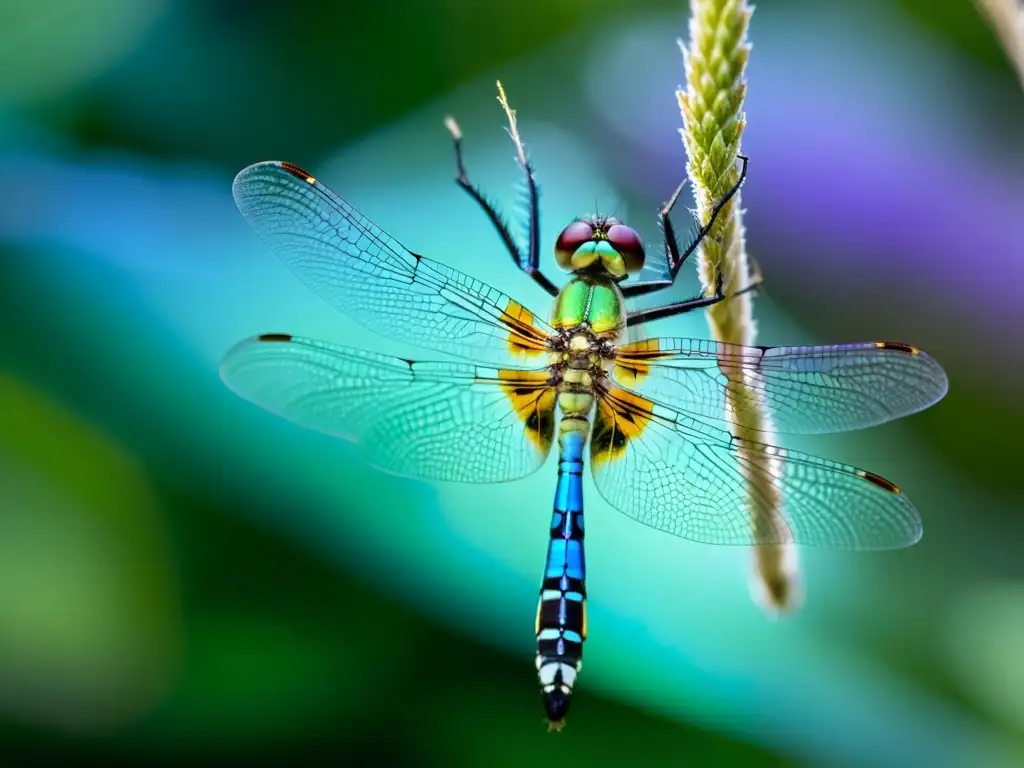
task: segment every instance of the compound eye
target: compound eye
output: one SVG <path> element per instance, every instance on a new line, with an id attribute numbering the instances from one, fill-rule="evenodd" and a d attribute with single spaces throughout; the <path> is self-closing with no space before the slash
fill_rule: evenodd
<path id="1" fill-rule="evenodd" d="M 575 221 L 566 226 L 559 235 L 555 245 L 555 258 L 560 268 L 571 269 L 571 259 L 580 246 L 592 240 L 595 231 L 590 225 L 581 221 Z"/>
<path id="2" fill-rule="evenodd" d="M 635 273 L 640 271 L 643 267 L 645 259 L 645 251 L 643 243 L 635 230 L 625 225 L 617 224 L 610 227 L 607 234 L 608 241 L 623 258 L 628 273 Z"/>

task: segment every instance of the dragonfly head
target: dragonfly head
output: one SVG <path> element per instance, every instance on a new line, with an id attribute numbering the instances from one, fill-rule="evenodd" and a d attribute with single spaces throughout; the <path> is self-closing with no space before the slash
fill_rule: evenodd
<path id="1" fill-rule="evenodd" d="M 600 270 L 605 271 L 618 281 L 641 270 L 645 259 L 644 245 L 637 232 L 614 217 L 595 216 L 576 220 L 565 227 L 556 241 L 555 250 L 556 261 L 561 268 L 572 272 Z"/>

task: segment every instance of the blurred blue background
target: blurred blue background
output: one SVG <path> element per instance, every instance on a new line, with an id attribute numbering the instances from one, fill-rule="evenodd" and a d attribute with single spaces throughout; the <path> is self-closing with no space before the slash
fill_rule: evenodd
<path id="1" fill-rule="evenodd" d="M 767 2 L 754 13 L 744 152 L 753 158 L 743 195 L 750 248 L 769 280 L 756 305 L 761 344 L 900 339 L 927 349 L 948 368 L 951 394 L 934 409 L 900 423 L 841 437 L 788 440 L 784 444 L 862 466 L 897 481 L 923 512 L 926 536 L 915 549 L 875 555 L 802 550 L 807 605 L 797 615 L 772 622 L 748 599 L 749 552 L 689 544 L 638 525 L 609 508 L 587 482 L 590 615 L 586 662 L 566 732 L 545 734 L 533 666 L 533 621 L 554 481 L 552 467 L 520 482 L 491 486 L 429 485 L 387 477 L 369 468 L 350 445 L 291 426 L 234 397 L 218 380 L 219 357 L 237 340 L 258 332 L 287 332 L 423 357 L 359 328 L 312 295 L 247 228 L 230 198 L 232 176 L 251 161 L 282 158 L 306 167 L 410 248 L 471 274 L 546 315 L 546 295 L 511 265 L 487 221 L 455 184 L 445 114 L 461 121 L 470 176 L 512 212 L 518 175 L 493 83 L 504 81 L 542 184 L 544 250 L 572 216 L 613 208 L 655 243 L 655 210 L 686 172 L 674 90 L 685 79 L 675 38 L 685 35 L 688 10 L 682 0 L 526 0 L 482 5 L 462 0 L 370 4 L 144 0 L 7 0 L 0 35 L 0 625 L 0 757 L 193 760 L 333 754 L 337 760 L 419 765 L 595 764 L 993 766 L 1024 764 L 1024 583 L 1019 381 L 1024 372 L 1024 96 L 994 37 L 969 2 Z M 656 334 L 706 336 L 703 316 L 659 323 Z M 679 297 L 697 291 L 695 272 L 686 268 Z"/>

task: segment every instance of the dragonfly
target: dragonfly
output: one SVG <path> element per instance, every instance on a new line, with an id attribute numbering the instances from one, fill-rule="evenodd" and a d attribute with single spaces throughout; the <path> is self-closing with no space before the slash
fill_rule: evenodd
<path id="1" fill-rule="evenodd" d="M 541 469 L 556 443 L 558 458 L 549 539 L 535 624 L 537 673 L 549 727 L 563 726 L 587 638 L 583 473 L 588 445 L 593 484 L 611 506 L 644 525 L 693 541 L 721 545 L 796 544 L 854 550 L 894 549 L 915 544 L 922 534 L 922 518 L 897 485 L 872 472 L 734 434 L 733 424 L 744 408 L 766 409 L 780 434 L 834 433 L 877 425 L 924 409 L 944 397 L 948 378 L 934 358 L 910 344 L 882 341 L 821 346 L 748 347 L 699 339 L 666 337 L 627 340 L 630 328 L 728 300 L 719 277 L 715 293 L 644 309 L 627 309 L 627 300 L 668 288 L 746 176 L 746 157 L 737 182 L 703 224 L 693 215 L 678 234 L 670 217 L 685 180 L 659 212 L 665 261 L 660 278 L 641 280 L 647 252 L 638 232 L 613 216 L 592 215 L 567 223 L 554 244 L 554 261 L 569 275 L 560 288 L 540 270 L 539 190 L 501 83 L 498 90 L 528 192 L 528 243 L 517 243 L 501 213 L 467 177 L 458 123 L 448 118 L 455 149 L 458 183 L 487 215 L 514 263 L 554 298 L 547 320 L 494 287 L 403 246 L 311 174 L 290 162 L 266 161 L 242 169 L 233 183 L 233 197 L 246 221 L 298 278 L 331 305 L 376 333 L 442 354 L 438 360 L 413 360 L 284 333 L 265 333 L 237 343 L 224 357 L 220 376 L 236 394 L 299 425 L 355 442 L 368 463 L 388 473 L 422 480 L 485 483 L 513 481 Z M 751 522 L 749 473 L 762 471 L 784 501 L 784 515 L 768 525 Z M 745 399 L 729 397 L 730 382 L 740 379 L 750 395 Z"/>

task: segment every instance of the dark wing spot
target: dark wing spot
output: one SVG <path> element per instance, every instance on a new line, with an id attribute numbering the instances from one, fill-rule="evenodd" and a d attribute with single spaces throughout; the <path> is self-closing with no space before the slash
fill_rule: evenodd
<path id="1" fill-rule="evenodd" d="M 858 474 L 866 480 L 888 492 L 895 494 L 900 494 L 901 490 L 894 484 L 883 477 L 867 471 L 862 471 Z"/>
<path id="2" fill-rule="evenodd" d="M 914 355 L 917 355 L 921 352 L 917 348 L 911 345 L 902 342 L 880 341 L 875 343 L 875 346 L 880 349 L 884 349 L 898 351 Z"/>
<path id="3" fill-rule="evenodd" d="M 287 162 L 281 162 L 280 167 L 284 170 L 301 179 L 311 184 L 312 184 L 317 180 L 313 176 L 298 166 Z"/>

